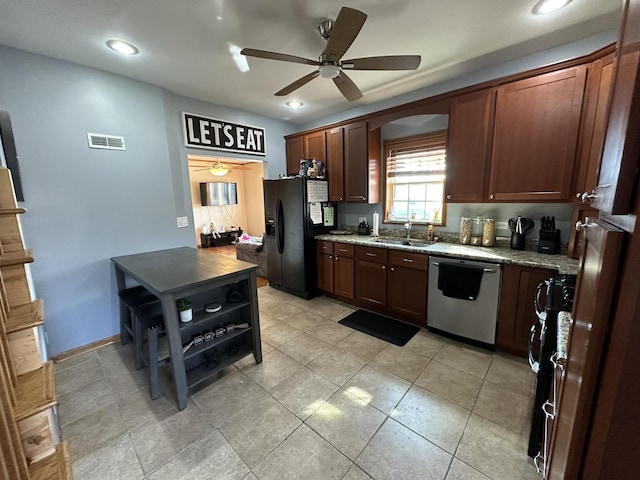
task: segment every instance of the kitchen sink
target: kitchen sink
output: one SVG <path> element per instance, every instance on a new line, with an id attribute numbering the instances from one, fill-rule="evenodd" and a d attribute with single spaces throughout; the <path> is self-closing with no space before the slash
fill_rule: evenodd
<path id="1" fill-rule="evenodd" d="M 400 245 L 418 247 L 425 248 L 430 247 L 433 243 L 427 243 L 414 240 L 410 239 L 388 239 L 381 238 L 374 240 L 374 242 L 383 244 L 392 245 Z"/>

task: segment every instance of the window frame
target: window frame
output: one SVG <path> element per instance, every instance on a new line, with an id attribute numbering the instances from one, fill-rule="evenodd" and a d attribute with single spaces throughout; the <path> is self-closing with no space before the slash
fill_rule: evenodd
<path id="1" fill-rule="evenodd" d="M 392 196 L 391 185 L 388 181 L 388 160 L 391 152 L 395 150 L 407 151 L 420 149 L 420 147 L 427 148 L 432 148 L 436 147 L 445 149 L 445 164 L 442 183 L 441 218 L 439 223 L 432 222 L 421 220 L 412 220 L 411 223 L 415 225 L 425 225 L 446 226 L 446 199 L 445 195 L 446 177 L 446 151 L 448 130 L 441 130 L 432 132 L 405 137 L 389 139 L 383 141 L 383 173 L 382 178 L 384 183 L 383 188 L 383 196 L 382 200 L 383 212 L 382 222 L 388 224 L 404 224 L 407 220 L 388 219 L 392 201 L 388 204 L 387 200 Z"/>

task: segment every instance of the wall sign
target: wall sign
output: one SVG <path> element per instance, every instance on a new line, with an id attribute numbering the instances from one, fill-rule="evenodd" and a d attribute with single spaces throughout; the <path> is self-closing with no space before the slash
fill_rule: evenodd
<path id="1" fill-rule="evenodd" d="M 265 142 L 265 132 L 263 128 L 237 124 L 213 118 L 182 112 L 184 138 L 186 147 L 193 147 L 265 156 L 266 155 Z"/>

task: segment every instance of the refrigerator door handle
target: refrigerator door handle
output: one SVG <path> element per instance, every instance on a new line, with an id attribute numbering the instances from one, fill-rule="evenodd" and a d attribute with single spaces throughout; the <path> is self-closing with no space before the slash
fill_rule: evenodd
<path id="1" fill-rule="evenodd" d="M 282 202 L 279 197 L 276 202 L 275 216 L 276 224 L 276 241 L 278 252 L 282 255 L 284 248 L 284 222 Z"/>

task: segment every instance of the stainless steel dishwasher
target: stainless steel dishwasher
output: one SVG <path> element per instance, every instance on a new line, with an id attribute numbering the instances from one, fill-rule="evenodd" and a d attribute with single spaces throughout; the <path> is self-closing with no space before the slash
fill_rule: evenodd
<path id="1" fill-rule="evenodd" d="M 495 347 L 496 330 L 502 270 L 500 264 L 451 258 L 430 256 L 427 319 L 428 330 L 467 340 L 472 343 L 491 348 Z"/>

